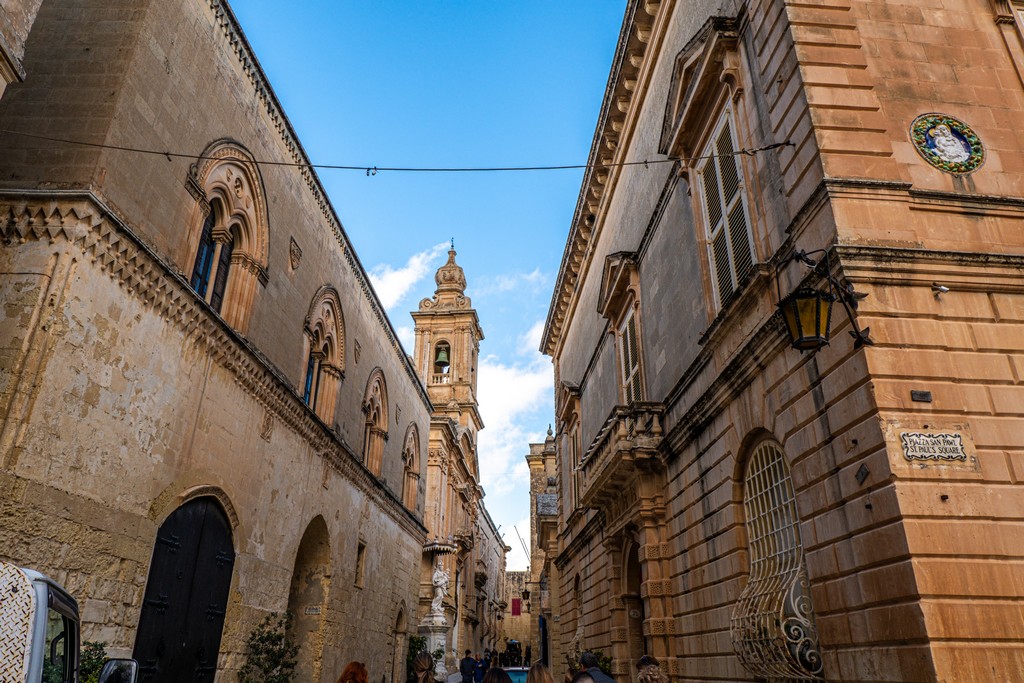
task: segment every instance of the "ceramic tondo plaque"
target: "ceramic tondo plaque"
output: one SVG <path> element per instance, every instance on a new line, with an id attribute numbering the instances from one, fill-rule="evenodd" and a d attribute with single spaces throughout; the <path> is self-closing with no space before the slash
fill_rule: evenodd
<path id="1" fill-rule="evenodd" d="M 980 139 L 974 131 L 965 123 L 954 117 L 937 113 L 928 113 L 917 117 L 911 125 L 911 137 L 917 151 L 928 163 L 945 172 L 953 174 L 967 174 L 976 170 L 984 163 L 985 151 Z"/>

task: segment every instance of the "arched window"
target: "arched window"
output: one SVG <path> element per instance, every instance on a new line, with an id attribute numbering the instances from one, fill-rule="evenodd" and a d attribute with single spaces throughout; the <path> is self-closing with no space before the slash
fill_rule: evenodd
<path id="1" fill-rule="evenodd" d="M 190 172 L 188 187 L 198 200 L 196 217 L 189 241 L 189 253 L 193 255 L 189 285 L 235 329 L 243 333 L 247 330 L 258 283 L 265 284 L 267 279 L 268 245 L 267 213 L 261 177 L 251 155 L 237 144 L 219 140 L 203 152 L 199 163 L 193 166 Z"/>
<path id="2" fill-rule="evenodd" d="M 416 424 L 410 424 L 407 431 L 402 454 L 404 475 L 403 480 L 402 499 L 406 509 L 415 510 L 417 503 L 420 462 L 420 447 L 418 431 Z"/>
<path id="3" fill-rule="evenodd" d="M 324 285 L 315 295 L 305 321 L 306 359 L 302 389 L 303 399 L 325 423 L 330 424 L 334 415 L 338 391 L 343 378 L 344 360 L 344 322 L 338 293 L 332 286 Z"/>
<path id="4" fill-rule="evenodd" d="M 437 384 L 445 384 L 451 382 L 451 345 L 446 341 L 438 341 L 434 347 L 432 377 L 432 383 Z"/>
<path id="5" fill-rule="evenodd" d="M 756 446 L 747 463 L 743 486 L 743 502 L 749 546 L 750 575 L 732 614 L 732 637 L 734 648 L 741 662 L 754 676 L 770 679 L 821 679 L 822 665 L 801 540 L 793 486 L 784 452 L 775 442 L 765 440 Z"/>
<path id="6" fill-rule="evenodd" d="M 384 445 L 388 439 L 387 427 L 388 423 L 387 398 L 386 386 L 383 373 L 379 368 L 375 368 L 371 373 L 368 381 L 363 403 L 363 410 L 366 417 L 364 432 L 363 455 L 364 463 L 369 470 L 376 475 L 381 475 Z"/>

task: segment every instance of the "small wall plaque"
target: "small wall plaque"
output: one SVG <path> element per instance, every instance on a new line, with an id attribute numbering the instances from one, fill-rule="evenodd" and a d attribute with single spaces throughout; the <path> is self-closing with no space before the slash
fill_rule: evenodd
<path id="1" fill-rule="evenodd" d="M 911 397 L 912 401 L 917 402 L 931 403 L 933 399 L 931 391 L 917 390 L 911 390 Z"/>
<path id="2" fill-rule="evenodd" d="M 967 461 L 967 456 L 962 437 L 959 433 L 937 433 L 901 432 L 900 437 L 904 458 L 908 461 Z"/>
<path id="3" fill-rule="evenodd" d="M 557 494 L 549 493 L 537 494 L 537 514 L 543 516 L 554 516 L 558 514 L 558 501 Z"/>
<path id="4" fill-rule="evenodd" d="M 304 615 L 315 616 L 321 614 L 321 606 L 312 606 L 304 609 Z"/>

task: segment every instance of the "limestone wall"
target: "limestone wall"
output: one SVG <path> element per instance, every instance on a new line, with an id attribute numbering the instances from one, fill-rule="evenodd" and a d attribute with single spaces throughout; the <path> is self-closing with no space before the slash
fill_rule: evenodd
<path id="1" fill-rule="evenodd" d="M 54 241 L 42 241 L 29 230 L 20 246 L 4 249 L 4 337 L 3 508 L 3 558 L 44 571 L 63 583 L 82 604 L 85 637 L 107 641 L 118 652 L 130 653 L 157 527 L 183 501 L 197 495 L 215 495 L 231 519 L 237 558 L 222 646 L 222 668 L 236 668 L 248 631 L 265 612 L 286 610 L 299 541 L 313 518 L 321 517 L 329 529 L 331 587 L 322 630 L 328 644 L 322 660 L 325 681 L 351 658 L 365 659 L 373 671 L 391 670 L 391 649 L 399 616 L 415 604 L 423 529 L 413 514 L 316 420 L 284 381 L 188 296 L 188 291 L 120 233 L 133 262 L 114 258 L 99 233 L 117 237 L 117 227 L 101 217 L 99 207 L 83 201 L 57 212 L 80 219 L 53 223 Z M 356 547 L 365 544 L 364 585 L 356 586 Z M 169 295 L 156 302 L 143 298 L 161 284 Z M 4 234 L 19 239 L 18 229 L 10 221 L 3 224 Z M 31 208 L 5 205 L 5 217 Z"/>
<path id="2" fill-rule="evenodd" d="M 826 680 L 980 680 L 1013 676 L 1024 666 L 1016 581 L 1023 555 L 1008 544 L 1024 527 L 1020 504 L 1019 350 L 1024 242 L 1018 229 L 1024 184 L 1018 165 L 1020 138 L 1008 133 L 1021 110 L 1021 25 L 997 3 L 964 0 L 953 3 L 853 2 L 814 8 L 771 1 L 748 3 L 737 25 L 736 62 L 727 57 L 707 102 L 732 106 L 741 147 L 788 141 L 791 146 L 741 159 L 757 261 L 763 264 L 724 306 L 713 300 L 697 179 L 692 170 L 677 177 L 638 165 L 585 185 L 578 213 L 595 212 L 590 241 L 577 264 L 574 241 L 587 230 L 574 225 L 561 276 L 578 271 L 581 281 L 556 294 L 547 332 L 559 379 L 578 386 L 584 450 L 592 460 L 580 469 L 585 507 L 562 518 L 559 551 L 562 648 L 600 648 L 613 653 L 616 676 L 626 681 L 639 651 L 652 652 L 680 680 L 751 679 L 737 657 L 730 630 L 734 608 L 751 572 L 741 479 L 752 448 L 766 437 L 782 445 L 791 473 Z M 630 4 L 621 47 L 642 33 L 653 53 L 635 57 L 627 89 L 610 88 L 606 105 L 623 113 L 613 145 L 599 123 L 596 154 L 618 149 L 616 160 L 652 158 L 657 153 L 676 54 L 703 39 L 697 29 L 710 13 L 697 3 Z M 853 314 L 875 344 L 855 349 L 847 315 L 836 307 L 831 344 L 814 354 L 792 351 L 776 316 L 775 266 L 795 250 L 829 248 L 835 275 L 866 295 Z M 604 258 L 622 249 L 636 254 L 646 406 L 642 418 L 618 420 L 615 342 L 598 311 Z M 909 129 L 913 118 L 936 110 L 970 123 L 986 147 L 986 164 L 970 175 L 953 175 L 930 166 L 912 146 Z M 949 460 L 916 457 L 906 444 L 918 434 L 964 444 Z M 559 446 L 562 500 L 571 481 L 567 434 L 561 432 Z M 809 272 L 794 263 L 782 274 L 781 291 L 792 291 Z M 637 605 L 644 625 L 641 640 L 631 614 Z"/>

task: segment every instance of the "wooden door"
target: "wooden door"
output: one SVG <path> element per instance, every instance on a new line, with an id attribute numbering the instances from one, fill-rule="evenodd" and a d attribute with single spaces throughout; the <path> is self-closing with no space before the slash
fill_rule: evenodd
<path id="1" fill-rule="evenodd" d="M 188 502 L 176 510 L 159 529 L 155 545 L 135 643 L 134 658 L 140 662 L 140 679 L 147 683 L 213 682 L 214 678 L 234 560 L 230 525 L 219 505 L 212 498 L 200 498 Z"/>

